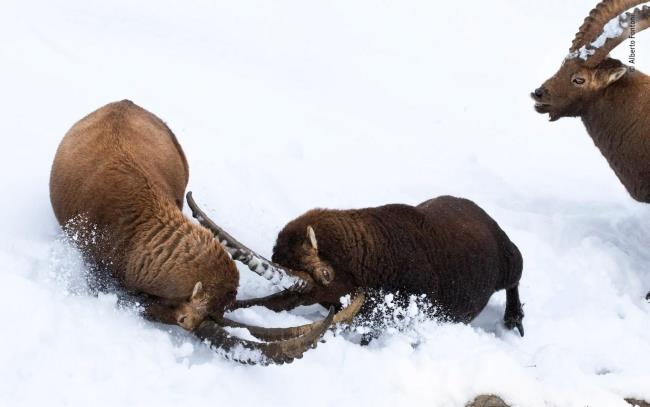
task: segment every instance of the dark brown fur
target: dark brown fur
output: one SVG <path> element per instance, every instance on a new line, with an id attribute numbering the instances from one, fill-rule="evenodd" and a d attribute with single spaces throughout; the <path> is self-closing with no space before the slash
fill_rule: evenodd
<path id="1" fill-rule="evenodd" d="M 592 139 L 629 193 L 636 200 L 650 204 L 650 77 L 638 71 L 628 70 L 620 61 L 608 58 L 592 69 L 584 66 L 580 59 L 566 60 L 560 70 L 532 95 L 537 103 L 536 110 L 540 113 L 548 113 L 553 121 L 563 117 L 580 117 Z M 580 85 L 573 82 L 577 77 L 586 81 Z"/>
<path id="2" fill-rule="evenodd" d="M 177 323 L 187 329 L 193 329 L 210 313 L 223 313 L 224 308 L 233 302 L 238 284 L 238 272 L 234 264 L 209 231 L 191 222 L 182 214 L 183 196 L 189 174 L 186 158 L 173 133 L 158 117 L 128 101 L 123 101 L 104 106 L 75 124 L 62 140 L 53 163 L 50 182 L 50 196 L 55 215 L 61 225 L 72 224 L 70 233 L 79 233 L 88 238 L 87 228 L 73 220 L 83 216 L 85 223 L 97 227 L 99 238 L 96 244 L 86 245 L 85 255 L 95 264 L 98 271 L 114 278 L 127 290 L 141 295 L 148 317 L 166 323 Z"/>
<path id="3" fill-rule="evenodd" d="M 479 207 L 469 200 L 446 196 L 424 202 L 416 207 L 398 204 L 355 210 L 336 210 L 314 209 L 290 222 L 279 234 L 274 249 L 273 260 L 288 267 L 310 273 L 315 280 L 323 283 L 309 293 L 294 297 L 293 304 L 275 304 L 280 308 L 290 305 L 318 303 L 328 306 L 338 304 L 341 297 L 360 287 L 410 294 L 425 294 L 449 318 L 455 321 L 469 322 L 479 314 L 495 291 L 507 289 L 506 321 L 511 328 L 522 321 L 523 315 L 518 296 L 518 285 L 522 271 L 522 258 L 519 251 L 497 224 Z M 309 226 L 314 229 L 318 249 L 313 248 L 306 230 Z"/>

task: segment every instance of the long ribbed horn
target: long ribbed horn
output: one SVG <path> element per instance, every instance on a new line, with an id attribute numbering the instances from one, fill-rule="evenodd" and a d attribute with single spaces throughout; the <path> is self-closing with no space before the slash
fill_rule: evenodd
<path id="1" fill-rule="evenodd" d="M 263 343 L 245 340 L 231 335 L 222 327 L 213 320 L 207 319 L 194 331 L 195 335 L 201 339 L 210 343 L 212 347 L 223 350 L 225 357 L 242 363 L 267 365 L 272 363 L 277 364 L 291 363 L 295 359 L 300 358 L 309 349 L 315 347 L 322 336 L 332 324 L 334 317 L 334 309 L 332 306 L 326 318 L 313 324 L 311 328 L 303 336 L 275 342 Z"/>
<path id="2" fill-rule="evenodd" d="M 631 8 L 649 1 L 647 0 L 603 0 L 593 9 L 585 19 L 575 36 L 570 49 L 570 53 L 574 53 L 582 47 L 587 45 L 595 40 L 599 34 L 603 31 L 605 25 L 612 19 Z"/>
<path id="3" fill-rule="evenodd" d="M 203 226 L 211 231 L 224 249 L 231 255 L 233 259 L 247 265 L 249 269 L 270 281 L 275 285 L 289 291 L 307 292 L 313 287 L 314 281 L 307 273 L 291 270 L 270 261 L 261 256 L 241 243 L 220 227 L 213 221 L 201 210 L 193 199 L 192 192 L 188 192 L 186 196 L 187 201 L 193 216 Z"/>
<path id="4" fill-rule="evenodd" d="M 303 325 L 285 328 L 267 327 L 262 327 L 241 323 L 224 317 L 214 320 L 220 325 L 230 327 L 247 329 L 251 335 L 261 340 L 274 342 L 276 341 L 285 340 L 302 336 L 309 332 L 317 322 Z"/>
<path id="5" fill-rule="evenodd" d="M 630 36 L 647 28 L 647 14 L 648 5 L 630 12 L 622 13 L 634 6 L 647 2 L 649 0 L 604 0 L 590 14 L 578 33 L 567 59 L 580 58 L 585 61 L 585 66 L 593 68 L 605 59 L 609 53 L 613 49 Z"/>
<path id="6" fill-rule="evenodd" d="M 353 319 L 360 311 L 365 302 L 365 294 L 361 290 L 357 290 L 353 298 L 349 304 L 335 315 L 333 323 L 337 324 L 342 323 L 350 323 Z"/>
<path id="7" fill-rule="evenodd" d="M 650 6 L 645 5 L 641 8 L 637 8 L 618 17 L 618 20 L 613 24 L 614 30 L 612 34 L 603 34 L 593 43 L 595 47 L 592 55 L 588 57 L 585 66 L 590 68 L 594 68 L 604 60 L 610 53 L 614 49 L 628 38 L 642 31 L 650 26 Z"/>
<path id="8" fill-rule="evenodd" d="M 238 322 L 223 317 L 215 319 L 220 325 L 247 329 L 252 335 L 259 339 L 267 341 L 272 341 L 285 340 L 291 338 L 299 337 L 308 333 L 313 329 L 317 329 L 316 325 L 321 323 L 321 321 L 316 322 L 299 326 L 284 328 L 269 328 L 250 325 Z M 357 292 L 349 305 L 336 313 L 333 319 L 333 324 L 344 323 L 349 323 L 357 315 L 365 301 L 365 295 L 361 292 Z"/>

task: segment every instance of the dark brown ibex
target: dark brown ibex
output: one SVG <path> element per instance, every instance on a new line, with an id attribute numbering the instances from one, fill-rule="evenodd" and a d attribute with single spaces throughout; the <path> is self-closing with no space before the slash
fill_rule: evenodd
<path id="1" fill-rule="evenodd" d="M 334 319 L 331 314 L 323 321 L 302 327 L 281 329 L 249 327 L 223 319 L 224 310 L 234 303 L 240 276 L 232 259 L 205 228 L 192 222 L 182 214 L 183 194 L 189 177 L 187 160 L 174 134 L 159 118 L 127 100 L 107 105 L 88 115 L 73 126 L 64 137 L 57 151 L 51 172 L 50 189 L 51 202 L 58 221 L 68 232 L 88 237 L 88 224 L 97 230 L 97 241 L 84 247 L 84 254 L 96 267 L 98 274 L 114 278 L 126 291 L 136 295 L 144 306 L 147 318 L 169 324 L 177 324 L 222 348 L 229 349 L 237 346 L 258 351 L 262 362 L 285 362 L 299 356 L 316 342 Z M 284 288 L 307 289 L 310 278 L 278 269 L 266 270 L 260 269 L 261 273 Z M 252 342 L 230 337 L 213 319 L 226 324 L 248 327 L 254 335 L 272 340 L 290 338 L 285 341 L 266 343 Z M 75 222 L 81 216 L 84 222 Z"/>
<path id="2" fill-rule="evenodd" d="M 548 113 L 551 121 L 564 117 L 580 117 L 592 139 L 630 195 L 637 201 L 650 203 L 650 77 L 637 70 L 609 57 L 610 52 L 627 39 L 636 35 L 650 26 L 650 6 L 646 5 L 631 11 L 626 11 L 647 2 L 647 0 L 604 0 L 593 9 L 577 32 L 568 55 L 557 73 L 531 94 L 537 113 Z M 650 292 L 646 298 L 650 301 Z"/>
<path id="3" fill-rule="evenodd" d="M 520 252 L 494 220 L 478 206 L 469 200 L 450 197 L 440 197 L 424 202 L 416 207 L 397 204 L 357 210 L 333 210 L 317 209 L 310 211 L 287 224 L 279 234 L 274 248 L 273 261 L 289 268 L 285 270 L 300 270 L 309 274 L 316 283 L 309 291 L 301 293 L 285 291 L 264 298 L 238 302 L 237 306 L 263 305 L 276 310 L 317 303 L 327 306 L 337 306 L 345 294 L 368 289 L 376 289 L 403 294 L 426 294 L 429 300 L 438 307 L 439 314 L 455 321 L 469 322 L 479 314 L 495 291 L 505 289 L 507 300 L 504 320 L 508 328 L 517 328 L 522 336 L 524 332 L 522 322 L 524 316 L 519 297 L 518 287 L 523 265 Z M 213 231 L 222 244 L 232 250 L 248 251 L 213 222 L 189 199 L 189 204 L 198 220 Z"/>

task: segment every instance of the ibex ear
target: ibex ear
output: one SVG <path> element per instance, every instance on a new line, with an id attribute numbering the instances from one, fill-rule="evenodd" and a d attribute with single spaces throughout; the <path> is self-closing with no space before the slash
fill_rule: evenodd
<path id="1" fill-rule="evenodd" d="M 606 86 L 608 86 L 621 78 L 628 72 L 628 68 L 626 67 L 621 67 L 617 68 L 609 69 L 606 74 L 607 75 L 606 80 Z"/>
<path id="2" fill-rule="evenodd" d="M 308 226 L 307 229 L 307 236 L 309 240 L 312 247 L 316 250 L 318 249 L 317 241 L 315 233 L 313 228 L 311 227 L 313 226 Z"/>
<path id="3" fill-rule="evenodd" d="M 203 288 L 202 285 L 202 281 L 201 283 L 200 281 L 196 283 L 193 289 L 192 295 L 191 297 L 192 301 L 196 296 L 200 294 Z"/>

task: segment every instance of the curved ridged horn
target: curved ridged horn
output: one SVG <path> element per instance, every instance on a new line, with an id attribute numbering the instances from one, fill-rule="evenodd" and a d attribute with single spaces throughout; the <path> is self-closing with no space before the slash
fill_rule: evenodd
<path id="1" fill-rule="evenodd" d="M 602 31 L 604 27 L 610 20 L 633 7 L 648 1 L 646 0 L 603 0 L 593 9 L 585 19 L 575 36 L 570 49 L 570 53 L 574 53 L 584 46 L 588 45 L 588 43 L 593 42 Z"/>
<path id="2" fill-rule="evenodd" d="M 261 340 L 274 342 L 277 341 L 285 340 L 302 336 L 309 332 L 317 322 L 303 325 L 285 328 L 265 327 L 254 326 L 231 320 L 225 317 L 215 320 L 219 325 L 236 328 L 242 328 L 248 330 L 251 335 Z"/>
<path id="3" fill-rule="evenodd" d="M 593 54 L 589 56 L 585 64 L 586 67 L 594 68 L 608 56 L 611 51 L 631 36 L 642 31 L 650 26 L 650 6 L 644 6 L 641 8 L 637 8 L 632 11 L 619 16 L 616 29 L 617 35 L 600 39 L 604 44 L 595 44 L 600 46 L 595 48 Z"/>
<path id="4" fill-rule="evenodd" d="M 267 341 L 275 341 L 298 337 L 306 334 L 312 330 L 321 321 L 299 326 L 284 328 L 268 328 L 249 325 L 231 320 L 227 318 L 220 318 L 215 320 L 221 325 L 226 326 L 247 329 L 252 335 L 259 339 Z M 365 301 L 365 295 L 361 292 L 357 292 L 349 305 L 335 314 L 333 318 L 333 324 L 344 323 L 349 323 L 357 315 Z"/>
<path id="5" fill-rule="evenodd" d="M 272 363 L 279 364 L 290 363 L 295 359 L 300 358 L 308 349 L 316 347 L 317 343 L 332 323 L 334 318 L 334 309 L 332 306 L 326 318 L 311 325 L 311 329 L 299 337 L 275 342 L 263 343 L 246 340 L 233 336 L 213 320 L 207 319 L 194 331 L 195 335 L 201 339 L 209 342 L 211 346 L 224 351 L 226 358 L 243 363 L 268 365 Z"/>
<path id="6" fill-rule="evenodd" d="M 343 323 L 350 323 L 353 319 L 359 312 L 365 302 L 365 295 L 362 291 L 358 290 L 354 297 L 348 305 L 337 313 L 334 317 L 334 324 Z"/>
<path id="7" fill-rule="evenodd" d="M 250 270 L 267 279 L 277 286 L 290 291 L 307 292 L 313 287 L 314 281 L 307 273 L 291 270 L 270 261 L 261 256 L 241 243 L 220 227 L 213 221 L 201 210 L 193 199 L 192 192 L 188 192 L 186 196 L 187 201 L 193 216 L 200 224 L 211 231 L 224 249 L 231 255 L 233 259 L 247 265 Z"/>

